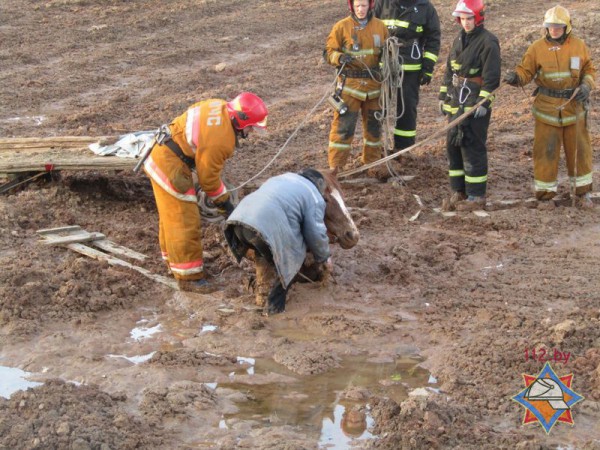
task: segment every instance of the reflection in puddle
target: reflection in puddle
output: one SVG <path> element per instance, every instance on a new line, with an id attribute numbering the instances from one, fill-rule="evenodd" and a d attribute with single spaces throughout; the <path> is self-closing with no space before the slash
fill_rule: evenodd
<path id="1" fill-rule="evenodd" d="M 341 450 L 350 448 L 351 441 L 360 440 L 371 439 L 375 436 L 369 431 L 374 425 L 374 421 L 370 414 L 369 409 L 365 408 L 351 407 L 347 409 L 344 405 L 338 404 L 334 406 L 333 415 L 333 421 L 328 417 L 324 418 L 322 424 L 321 433 L 318 445 L 322 448 Z"/>
<path id="2" fill-rule="evenodd" d="M 137 327 L 131 330 L 130 334 L 131 338 L 138 341 L 149 337 L 153 335 L 162 331 L 161 323 L 157 325 L 149 328 L 145 327 Z"/>
<path id="3" fill-rule="evenodd" d="M 15 392 L 29 388 L 42 385 L 44 383 L 35 382 L 26 380 L 25 378 L 33 374 L 17 368 L 15 368 L 0 366 L 0 397 L 9 398 Z"/>
<path id="4" fill-rule="evenodd" d="M 339 394 L 351 387 L 365 388 L 375 395 L 386 396 L 399 403 L 408 397 L 407 391 L 432 383 L 429 372 L 418 364 L 422 361 L 417 358 L 401 358 L 389 363 L 376 363 L 368 362 L 366 356 L 356 356 L 343 359 L 341 367 L 322 374 L 301 377 L 271 360 L 257 359 L 254 367 L 256 374 L 273 374 L 284 375 L 291 382 L 272 382 L 264 384 L 247 384 L 240 382 L 233 382 L 234 372 L 230 374 L 231 383 L 219 383 L 220 387 L 232 389 L 246 393 L 249 401 L 237 403 L 238 413 L 226 415 L 226 419 L 231 418 L 269 423 L 275 422 L 311 428 L 316 431 L 341 423 L 344 406 L 340 405 Z M 325 430 L 320 434 L 330 436 L 331 432 Z M 340 414 L 340 419 L 336 418 L 336 414 Z"/>

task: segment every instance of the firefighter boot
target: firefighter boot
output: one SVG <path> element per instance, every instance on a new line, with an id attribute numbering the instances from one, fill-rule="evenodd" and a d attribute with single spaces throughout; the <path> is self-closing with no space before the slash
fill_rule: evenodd
<path id="1" fill-rule="evenodd" d="M 466 200 L 461 201 L 456 204 L 456 211 L 468 211 L 485 210 L 486 204 L 486 200 L 485 196 L 473 196 L 469 195 Z"/>
<path id="2" fill-rule="evenodd" d="M 265 307 L 270 293 L 273 286 L 277 280 L 277 274 L 274 265 L 261 255 L 257 253 L 256 256 L 256 265 L 255 298 L 256 306 Z"/>
<path id="3" fill-rule="evenodd" d="M 461 191 L 455 191 L 450 197 L 443 200 L 441 209 L 445 212 L 452 211 L 456 210 L 456 205 L 461 202 L 467 199 L 467 197 L 465 193 Z"/>
<path id="4" fill-rule="evenodd" d="M 586 192 L 588 193 L 582 194 L 577 196 L 577 206 L 578 206 L 582 209 L 592 209 L 594 208 L 594 204 L 591 197 L 590 192 Z"/>
<path id="5" fill-rule="evenodd" d="M 204 277 L 196 280 L 182 280 L 178 279 L 177 283 L 180 290 L 186 292 L 190 292 L 203 294 L 207 294 L 215 291 L 218 288 L 207 281 Z"/>

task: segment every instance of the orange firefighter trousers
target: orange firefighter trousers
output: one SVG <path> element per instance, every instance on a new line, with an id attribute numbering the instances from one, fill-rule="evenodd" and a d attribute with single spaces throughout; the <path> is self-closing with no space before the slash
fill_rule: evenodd
<path id="1" fill-rule="evenodd" d="M 153 189 L 159 216 L 159 243 L 163 257 L 167 262 L 175 278 L 179 280 L 195 280 L 203 278 L 202 265 L 203 250 L 201 238 L 201 225 L 198 205 L 192 202 L 180 200 L 167 192 L 153 180 L 151 179 Z"/>
<path id="2" fill-rule="evenodd" d="M 592 190 L 592 171 L 593 167 L 590 137 L 585 123 L 585 119 L 581 118 L 577 124 L 561 127 L 551 126 L 536 119 L 533 152 L 534 176 L 535 193 L 538 200 L 544 200 L 552 198 L 556 193 L 561 146 L 564 146 L 568 174 L 571 180 L 576 176 L 576 194 L 581 195 Z M 576 150 L 577 151 L 576 166 L 576 172 L 574 171 Z"/>
<path id="3" fill-rule="evenodd" d="M 375 112 L 380 112 L 379 98 L 370 98 L 364 101 L 355 98 L 349 95 L 343 95 L 342 98 L 348 107 L 348 111 L 344 115 L 340 115 L 338 111 L 334 111 L 334 117 L 331 128 L 329 140 L 328 159 L 330 168 L 336 168 L 343 169 L 349 157 L 354 136 L 359 113 L 361 113 L 363 129 L 363 148 L 361 161 L 364 165 L 375 161 L 381 158 L 382 145 L 381 138 L 381 125 L 375 116 Z"/>

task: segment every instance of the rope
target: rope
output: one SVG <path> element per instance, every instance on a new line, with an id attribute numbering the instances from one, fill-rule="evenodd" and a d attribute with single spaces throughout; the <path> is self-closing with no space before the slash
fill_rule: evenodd
<path id="1" fill-rule="evenodd" d="M 403 86 L 404 77 L 403 64 L 403 58 L 398 50 L 402 47 L 402 43 L 395 37 L 389 37 L 385 43 L 385 48 L 381 58 L 382 62 L 382 85 L 380 101 L 381 111 L 379 119 L 382 123 L 382 138 L 385 158 L 389 155 L 389 150 L 394 148 L 394 130 L 397 119 L 403 116 L 405 111 L 405 106 Z M 394 170 L 389 162 L 386 162 L 386 166 L 392 178 L 399 176 Z M 398 100 L 401 105 L 401 113 L 397 115 Z"/>
<path id="2" fill-rule="evenodd" d="M 465 112 L 450 122 L 444 127 L 433 134 L 424 140 L 404 149 L 380 159 L 372 163 L 366 164 L 358 168 L 343 172 L 337 175 L 338 179 L 347 177 L 366 170 L 393 159 L 400 155 L 408 152 L 433 140 L 438 138 L 450 129 L 460 124 L 476 111 L 478 107 L 485 103 L 489 98 L 493 96 L 502 88 L 507 84 L 503 81 L 498 88 L 491 92 L 489 96 L 481 100 L 473 106 L 470 110 Z"/>
<path id="3" fill-rule="evenodd" d="M 345 63 L 336 72 L 334 81 L 328 86 L 326 91 L 322 98 L 318 101 L 288 138 L 279 150 L 265 166 L 256 174 L 249 179 L 233 189 L 228 189 L 230 192 L 235 191 L 240 189 L 258 177 L 267 170 L 280 155 L 292 139 L 304 125 L 316 110 L 327 98 L 331 94 L 330 89 L 337 83 L 337 79 L 345 66 Z"/>

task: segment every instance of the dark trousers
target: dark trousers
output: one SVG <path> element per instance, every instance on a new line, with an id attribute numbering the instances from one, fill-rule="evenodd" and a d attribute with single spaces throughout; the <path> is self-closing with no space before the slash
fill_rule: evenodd
<path id="1" fill-rule="evenodd" d="M 394 133 L 394 146 L 396 150 L 404 149 L 413 145 L 416 139 L 417 107 L 419 100 L 419 91 L 420 87 L 419 80 L 419 71 L 404 71 L 403 89 L 398 89 L 397 108 L 397 117 Z"/>
<path id="2" fill-rule="evenodd" d="M 449 164 L 449 174 L 451 189 L 458 192 L 464 192 L 468 195 L 475 196 L 485 196 L 487 187 L 488 162 L 486 145 L 488 128 L 492 111 L 488 111 L 485 117 L 475 119 L 471 116 L 459 126 L 448 130 L 446 147 Z"/>

